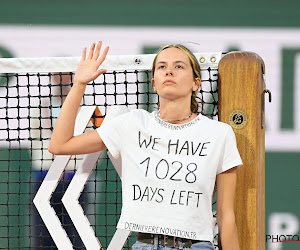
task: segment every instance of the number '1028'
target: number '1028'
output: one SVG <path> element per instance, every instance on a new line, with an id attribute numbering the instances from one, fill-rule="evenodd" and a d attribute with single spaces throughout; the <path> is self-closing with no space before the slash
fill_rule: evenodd
<path id="1" fill-rule="evenodd" d="M 139 163 L 142 165 L 146 165 L 145 177 L 149 176 L 148 175 L 148 172 L 154 170 L 155 174 L 157 178 L 162 180 L 168 178 L 173 181 L 180 181 L 184 180 L 188 183 L 192 183 L 196 182 L 196 177 L 195 172 L 197 169 L 197 164 L 195 163 L 190 163 L 185 166 L 182 162 L 178 161 L 174 161 L 170 163 L 166 160 L 165 159 L 161 159 L 158 163 L 154 163 L 153 165 L 152 161 L 150 165 L 150 157 L 147 157 L 146 159 Z M 186 168 L 188 172 L 184 175 L 182 175 L 183 171 L 182 170 Z M 170 165 L 171 166 L 171 170 L 173 171 L 170 171 Z"/>

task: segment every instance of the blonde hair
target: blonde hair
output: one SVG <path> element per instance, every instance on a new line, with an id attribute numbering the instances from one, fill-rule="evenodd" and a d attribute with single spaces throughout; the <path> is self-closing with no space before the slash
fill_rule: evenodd
<path id="1" fill-rule="evenodd" d="M 156 55 L 153 61 L 152 68 L 152 74 L 154 77 L 155 70 L 155 66 L 158 55 L 163 51 L 169 48 L 175 48 L 179 49 L 185 53 L 188 57 L 192 67 L 194 76 L 194 79 L 199 78 L 201 79 L 200 72 L 200 66 L 194 54 L 186 47 L 180 44 L 168 44 L 170 45 L 166 45 L 159 50 Z M 196 100 L 197 96 L 197 92 L 195 91 L 192 92 L 191 101 L 191 111 L 194 113 L 198 113 L 199 106 L 199 102 Z"/>

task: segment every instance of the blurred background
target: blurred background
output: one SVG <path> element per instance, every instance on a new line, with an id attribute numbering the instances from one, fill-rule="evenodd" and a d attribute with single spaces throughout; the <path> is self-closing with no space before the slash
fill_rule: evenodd
<path id="1" fill-rule="evenodd" d="M 219 1 L 193 0 L 181 1 L 177 0 L 145 1 L 132 0 L 88 1 L 64 1 L 13 0 L 1 2 L 0 29 L 0 58 L 21 57 L 80 56 L 83 47 L 99 40 L 110 46 L 110 55 L 119 55 L 153 53 L 161 46 L 168 43 L 182 43 L 196 52 L 226 52 L 236 50 L 255 52 L 262 57 L 266 66 L 267 87 L 272 93 L 272 103 L 266 102 L 266 235 L 300 235 L 300 102 L 300 1 L 294 0 L 257 0 L 247 1 L 235 0 Z M 291 243 L 287 242 L 274 244 L 266 242 L 266 249 L 300 249 L 300 242 Z"/>

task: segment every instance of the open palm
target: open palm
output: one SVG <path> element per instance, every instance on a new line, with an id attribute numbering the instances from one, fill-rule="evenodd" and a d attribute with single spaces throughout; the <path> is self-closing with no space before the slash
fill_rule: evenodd
<path id="1" fill-rule="evenodd" d="M 109 47 L 106 47 L 101 55 L 100 54 L 101 47 L 102 45 L 102 41 L 99 41 L 97 45 L 96 50 L 95 48 L 96 44 L 94 42 L 92 45 L 89 52 L 88 56 L 86 57 L 87 50 L 86 46 L 83 50 L 81 60 L 77 68 L 74 79 L 74 83 L 76 84 L 80 84 L 85 85 L 94 80 L 101 74 L 106 72 L 106 69 L 98 69 L 105 59 L 109 49 Z"/>

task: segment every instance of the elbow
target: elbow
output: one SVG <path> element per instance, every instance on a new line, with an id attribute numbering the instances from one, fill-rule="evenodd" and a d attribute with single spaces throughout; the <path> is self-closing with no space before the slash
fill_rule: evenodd
<path id="1" fill-rule="evenodd" d="M 51 154 L 58 155 L 62 155 L 62 153 L 60 147 L 57 145 L 52 145 L 54 144 L 50 142 L 49 147 L 48 145 L 48 150 Z"/>

